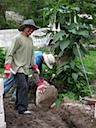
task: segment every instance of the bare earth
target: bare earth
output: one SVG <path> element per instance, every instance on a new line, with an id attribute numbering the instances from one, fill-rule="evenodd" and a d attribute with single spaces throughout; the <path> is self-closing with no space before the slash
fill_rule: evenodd
<path id="1" fill-rule="evenodd" d="M 94 117 L 94 106 L 92 107 L 93 106 L 84 105 L 75 101 L 68 99 L 69 98 L 64 98 L 64 99 L 60 105 L 53 108 L 47 109 L 41 109 L 36 106 L 34 100 L 30 101 L 29 106 L 29 110 L 33 112 L 32 113 L 31 115 L 26 115 L 18 114 L 16 110 L 14 110 L 14 105 L 10 100 L 10 98 L 6 98 L 5 96 L 4 102 L 5 116 L 6 118 L 7 128 L 96 128 L 96 119 Z"/>

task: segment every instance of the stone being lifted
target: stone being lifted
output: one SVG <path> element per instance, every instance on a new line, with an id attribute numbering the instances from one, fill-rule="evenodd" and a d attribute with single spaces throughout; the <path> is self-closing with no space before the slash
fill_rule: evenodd
<path id="1" fill-rule="evenodd" d="M 47 108 L 51 107 L 51 104 L 52 106 L 55 102 L 57 98 L 57 94 L 58 94 L 57 90 L 54 85 L 50 85 L 47 81 L 44 81 L 44 84 L 46 84 L 46 90 L 45 88 L 44 92 L 41 93 L 41 91 L 40 93 L 37 87 L 36 96 L 36 105 L 41 108 L 44 109 L 42 108 Z"/>

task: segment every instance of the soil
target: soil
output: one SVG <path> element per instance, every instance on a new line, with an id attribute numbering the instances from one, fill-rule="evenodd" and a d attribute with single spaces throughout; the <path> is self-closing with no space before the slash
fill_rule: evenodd
<path id="1" fill-rule="evenodd" d="M 29 102 L 29 109 L 32 113 L 31 115 L 27 115 L 19 114 L 18 113 L 14 108 L 14 102 L 9 98 L 11 97 L 5 97 L 4 100 L 5 117 L 6 125 L 7 123 L 7 128 L 96 128 L 96 119 L 94 117 L 94 106 L 90 106 L 82 104 L 76 101 L 68 99 L 69 98 L 64 98 L 64 99 L 61 104 L 52 108 L 47 109 L 43 108 L 42 109 L 38 108 L 35 104 L 35 100 L 33 99 L 32 98 Z"/>

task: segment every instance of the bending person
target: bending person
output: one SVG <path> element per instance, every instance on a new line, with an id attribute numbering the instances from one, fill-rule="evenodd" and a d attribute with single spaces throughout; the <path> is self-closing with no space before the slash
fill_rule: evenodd
<path id="1" fill-rule="evenodd" d="M 34 51 L 34 55 L 37 66 L 38 64 L 38 68 L 40 71 L 39 77 L 38 74 L 33 72 L 32 76 L 33 74 L 33 79 L 35 84 L 39 84 L 43 79 L 42 70 L 42 64 L 48 65 L 46 66 L 49 67 L 51 69 L 52 69 L 54 62 L 55 64 L 55 59 L 53 55 L 51 54 L 42 53 L 41 51 Z M 4 95 L 6 95 L 6 94 L 14 85 L 15 83 L 14 76 L 11 72 L 11 74 L 10 78 L 8 78 L 4 79 Z M 16 90 L 15 90 L 12 96 L 15 100 L 16 97 Z M 31 68 L 30 66 L 29 68 Z"/>

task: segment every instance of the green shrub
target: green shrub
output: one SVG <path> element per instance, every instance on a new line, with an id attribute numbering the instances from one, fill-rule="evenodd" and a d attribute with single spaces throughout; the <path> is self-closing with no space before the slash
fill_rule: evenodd
<path id="1" fill-rule="evenodd" d="M 21 23 L 17 21 L 17 22 L 14 20 L 7 20 L 6 23 L 6 28 L 14 29 L 18 29 L 17 28 L 20 24 Z"/>
<path id="2" fill-rule="evenodd" d="M 6 58 L 6 53 L 1 47 L 0 50 L 0 68 L 4 68 L 5 56 Z"/>
<path id="3" fill-rule="evenodd" d="M 62 73 L 62 75 L 57 75 L 56 72 L 56 67 L 54 66 L 55 67 L 51 70 L 49 70 L 44 64 L 43 67 L 43 72 L 44 78 L 49 81 L 51 85 L 52 84 L 56 86 L 60 95 L 59 96 L 63 95 L 63 96 L 60 100 L 60 97 L 58 97 L 61 102 L 61 99 L 66 96 L 69 97 L 79 100 L 80 95 L 82 97 L 87 96 L 89 95 L 90 97 L 90 91 L 86 82 L 85 76 L 83 72 L 84 72 L 82 68 L 81 61 L 80 63 L 80 59 L 78 56 L 78 59 L 73 62 L 76 63 L 77 67 L 81 68 L 81 72 L 79 71 L 77 75 L 77 73 L 73 73 L 67 72 L 68 73 L 67 76 L 65 72 Z M 86 55 L 83 59 L 82 57 L 83 61 L 82 59 L 84 65 L 87 72 L 87 76 L 89 81 L 89 84 L 91 85 L 91 81 L 96 78 L 96 51 L 91 51 L 93 50 L 89 51 L 89 55 Z M 53 74 L 55 74 L 55 79 L 54 77 L 51 81 L 52 75 Z M 89 87 L 91 87 L 92 93 L 93 91 L 93 90 L 92 86 Z M 78 71 L 78 68 L 76 68 L 76 71 Z M 76 79 L 79 77 L 79 80 Z M 75 94 L 76 95 L 71 95 L 71 94 Z M 69 71 L 71 71 L 70 69 Z M 66 80 L 67 78 L 67 82 Z M 57 102 L 59 102 L 58 100 Z"/>

